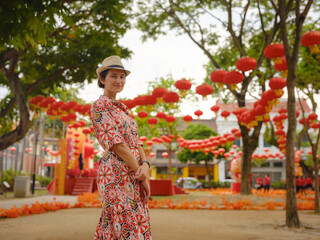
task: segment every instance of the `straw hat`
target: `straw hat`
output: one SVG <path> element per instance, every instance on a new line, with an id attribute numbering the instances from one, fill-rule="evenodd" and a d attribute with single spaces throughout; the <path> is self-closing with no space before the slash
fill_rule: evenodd
<path id="1" fill-rule="evenodd" d="M 96 72 L 100 78 L 100 73 L 108 69 L 116 69 L 123 70 L 127 73 L 125 74 L 128 75 L 130 74 L 130 71 L 125 69 L 123 65 L 119 56 L 112 56 L 105 58 L 102 63 L 102 66 L 97 68 L 96 71 Z"/>

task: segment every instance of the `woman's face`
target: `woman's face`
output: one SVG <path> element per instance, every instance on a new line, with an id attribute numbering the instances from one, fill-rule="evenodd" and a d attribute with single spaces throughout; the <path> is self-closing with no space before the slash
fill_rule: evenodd
<path id="1" fill-rule="evenodd" d="M 104 80 L 105 81 L 100 80 L 104 85 L 104 87 L 105 91 L 106 91 L 112 94 L 112 95 L 118 93 L 122 91 L 126 82 L 126 76 L 124 71 L 123 70 L 115 69 L 110 69 L 107 74 Z"/>

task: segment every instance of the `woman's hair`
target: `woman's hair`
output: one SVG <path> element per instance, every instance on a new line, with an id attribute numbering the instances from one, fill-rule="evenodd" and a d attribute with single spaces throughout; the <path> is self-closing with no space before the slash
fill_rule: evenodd
<path id="1" fill-rule="evenodd" d="M 104 84 L 102 82 L 101 84 L 100 78 L 105 79 L 105 78 L 107 75 L 110 69 L 109 69 L 102 71 L 100 74 L 100 76 L 98 80 L 98 87 L 100 88 L 104 88 Z M 126 71 L 125 70 L 124 73 L 126 77 L 127 75 Z"/>
<path id="2" fill-rule="evenodd" d="M 109 69 L 102 71 L 100 74 L 98 81 L 98 87 L 100 88 L 104 88 L 104 84 L 100 81 L 100 78 L 105 79 L 105 78 L 107 75 L 109 71 Z"/>

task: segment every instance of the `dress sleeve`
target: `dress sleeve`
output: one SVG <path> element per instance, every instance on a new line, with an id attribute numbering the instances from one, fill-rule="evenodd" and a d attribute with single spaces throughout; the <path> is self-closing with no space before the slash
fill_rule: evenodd
<path id="1" fill-rule="evenodd" d="M 111 115 L 109 109 L 102 108 L 99 106 L 95 106 L 96 102 L 92 105 L 91 112 L 91 119 L 95 133 L 96 137 L 98 141 L 105 151 L 109 151 L 115 144 L 118 144 L 124 142 L 124 140 L 120 132 L 119 131 L 115 121 L 114 120 Z"/>

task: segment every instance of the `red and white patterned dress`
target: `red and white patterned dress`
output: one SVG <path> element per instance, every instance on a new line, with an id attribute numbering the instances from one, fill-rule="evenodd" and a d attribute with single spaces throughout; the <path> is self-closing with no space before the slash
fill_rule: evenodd
<path id="1" fill-rule="evenodd" d="M 128 145 L 140 166 L 141 160 L 138 149 L 139 140 L 138 135 L 138 128 L 127 107 L 119 101 L 111 99 L 105 96 L 100 96 L 100 98 L 93 103 L 91 110 L 91 118 L 97 139 L 105 151 L 105 155 L 101 158 L 97 176 L 97 185 L 103 209 L 96 231 L 94 238 L 96 240 L 116 240 L 120 239 L 143 240 L 151 239 L 150 220 L 148 206 L 142 203 L 140 195 L 140 183 L 132 177 L 132 172 L 128 165 L 111 149 L 113 145 L 122 142 Z"/>

